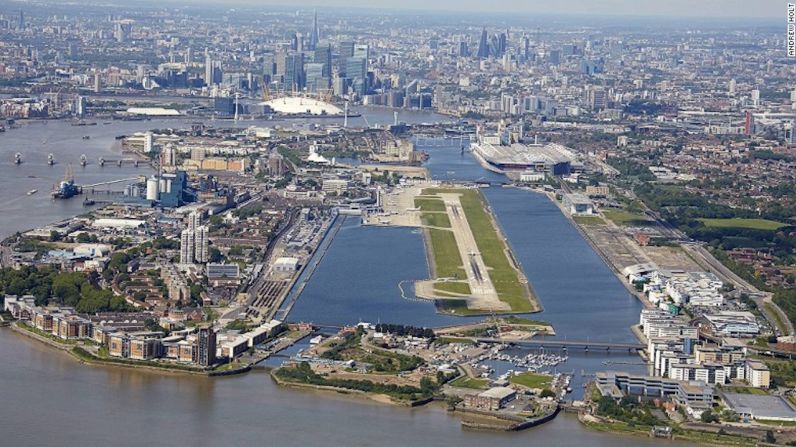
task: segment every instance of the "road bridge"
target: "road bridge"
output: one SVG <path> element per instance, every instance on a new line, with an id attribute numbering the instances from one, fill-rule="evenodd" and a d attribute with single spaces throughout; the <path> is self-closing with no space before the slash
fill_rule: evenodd
<path id="1" fill-rule="evenodd" d="M 631 352 L 643 350 L 647 347 L 642 343 L 583 340 L 572 340 L 552 338 L 540 338 L 524 340 L 506 340 L 497 338 L 481 337 L 468 337 L 473 341 L 492 344 L 503 344 L 526 347 L 532 347 L 569 350 L 570 349 L 608 351 L 627 351 Z M 308 323 L 318 330 L 333 330 L 337 331 L 341 330 L 344 326 L 332 325 L 323 325 Z"/>
<path id="2" fill-rule="evenodd" d="M 474 341 L 485 343 L 501 343 L 527 347 L 534 347 L 566 349 L 581 349 L 586 351 L 593 350 L 603 350 L 607 351 L 614 350 L 619 350 L 636 351 L 643 350 L 646 346 L 639 343 L 613 342 L 602 341 L 557 339 L 553 338 L 543 338 L 523 340 L 504 340 L 496 338 L 473 337 Z"/>

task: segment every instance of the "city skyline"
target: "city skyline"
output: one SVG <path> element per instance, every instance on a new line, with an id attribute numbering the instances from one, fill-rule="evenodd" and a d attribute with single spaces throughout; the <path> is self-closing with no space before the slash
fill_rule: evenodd
<path id="1" fill-rule="evenodd" d="M 315 8 L 345 7 L 369 9 L 381 9 L 411 11 L 483 13 L 512 13 L 554 15 L 642 16 L 659 17 L 704 18 L 740 18 L 773 19 L 781 18 L 784 22 L 787 3 L 777 0 L 767 0 L 756 2 L 750 2 L 742 0 L 708 0 L 700 2 L 691 2 L 687 0 L 677 0 L 666 2 L 622 0 L 612 0 L 597 2 L 586 0 L 570 0 L 564 3 L 552 0 L 499 0 L 486 3 L 475 0 L 441 0 L 433 2 L 427 2 L 420 0 L 407 0 L 398 4 L 391 2 L 364 0 L 334 0 L 326 2 L 320 2 L 316 0 L 305 0 L 289 3 L 284 0 L 237 0 L 227 4 L 231 7 L 238 5 L 276 7 Z M 206 0 L 194 1 L 170 0 L 175 3 L 206 4 L 216 4 Z"/>
<path id="2" fill-rule="evenodd" d="M 796 3 L 728 1 L 444 0 L 434 1 L 282 0 L 0 0 L 0 357 L 3 445 L 250 445 L 271 442 L 287 447 L 330 445 L 513 447 L 520 444 L 599 446 L 796 445 L 796 126 Z"/>

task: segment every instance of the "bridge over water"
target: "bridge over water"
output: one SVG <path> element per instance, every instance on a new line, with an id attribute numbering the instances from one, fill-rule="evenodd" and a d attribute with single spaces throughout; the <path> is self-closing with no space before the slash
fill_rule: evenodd
<path id="1" fill-rule="evenodd" d="M 525 347 L 531 347 L 570 350 L 582 350 L 587 351 L 591 350 L 602 351 L 624 351 L 633 352 L 642 350 L 647 347 L 640 343 L 619 342 L 592 340 L 573 340 L 543 337 L 534 339 L 522 340 L 508 340 L 496 338 L 484 337 L 465 337 L 477 342 L 493 344 L 504 344 Z M 319 330 L 330 330 L 339 331 L 344 326 L 328 325 L 312 325 Z"/>
<path id="2" fill-rule="evenodd" d="M 573 340 L 549 338 L 543 338 L 523 340 L 505 340 L 494 338 L 475 337 L 473 340 L 485 343 L 501 343 L 521 346 L 557 349 L 579 349 L 587 351 L 592 350 L 606 350 L 604 351 L 617 350 L 638 351 L 644 349 L 645 345 L 638 343 L 632 343 L 586 340 Z"/>

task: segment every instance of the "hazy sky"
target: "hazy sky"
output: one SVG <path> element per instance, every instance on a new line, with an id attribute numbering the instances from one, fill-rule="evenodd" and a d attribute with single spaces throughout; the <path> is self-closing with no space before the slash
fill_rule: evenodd
<path id="1" fill-rule="evenodd" d="M 311 6 L 324 7 L 356 7 L 441 10 L 479 12 L 483 11 L 561 14 L 594 14 L 695 17 L 727 17 L 782 18 L 784 24 L 787 1 L 779 0 L 292 0 L 237 0 L 238 3 L 303 7 Z"/>

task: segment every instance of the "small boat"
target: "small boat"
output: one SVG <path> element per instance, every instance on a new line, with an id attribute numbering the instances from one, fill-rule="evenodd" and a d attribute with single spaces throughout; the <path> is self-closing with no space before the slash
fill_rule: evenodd
<path id="1" fill-rule="evenodd" d="M 89 140 L 90 138 L 90 136 L 88 135 L 86 135 L 81 138 L 84 140 Z"/>
<path id="2" fill-rule="evenodd" d="M 32 195 L 37 193 L 38 191 L 37 189 L 33 189 L 29 191 L 28 190 L 27 195 Z"/>

